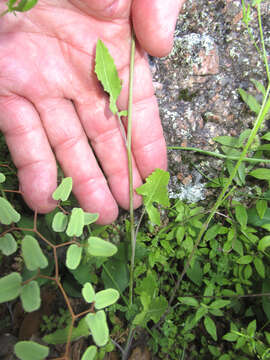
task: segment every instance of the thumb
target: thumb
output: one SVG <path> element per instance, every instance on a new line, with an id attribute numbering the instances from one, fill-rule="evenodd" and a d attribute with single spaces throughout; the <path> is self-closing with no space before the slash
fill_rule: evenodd
<path id="1" fill-rule="evenodd" d="M 166 0 L 168 1 L 160 0 L 153 0 L 149 1 L 141 0 L 134 0 L 132 4 L 132 15 L 133 25 L 137 39 L 142 47 L 151 55 L 161 57 L 167 55 L 171 50 L 173 43 L 173 37 L 175 26 L 178 16 L 178 14 L 185 0 Z"/>

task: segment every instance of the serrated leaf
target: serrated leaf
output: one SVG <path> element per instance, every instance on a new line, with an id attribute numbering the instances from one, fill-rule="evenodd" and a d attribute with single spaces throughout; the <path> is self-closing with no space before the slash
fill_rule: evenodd
<path id="1" fill-rule="evenodd" d="M 55 232 L 61 232 L 65 231 L 68 221 L 68 216 L 65 214 L 61 212 L 57 212 L 54 216 L 52 224 L 52 227 Z"/>
<path id="2" fill-rule="evenodd" d="M 260 91 L 265 97 L 266 91 L 266 90 L 263 84 L 260 82 L 254 79 L 250 79 L 250 81 L 254 84 L 258 91 Z"/>
<path id="3" fill-rule="evenodd" d="M 88 347 L 85 351 L 83 355 L 81 360 L 94 360 L 96 357 L 97 351 L 97 347 L 93 345 L 92 345 Z"/>
<path id="4" fill-rule="evenodd" d="M 150 315 L 150 319 L 154 321 L 154 323 L 157 323 L 166 310 L 168 306 L 168 303 L 165 297 L 164 296 L 160 296 L 153 299 L 149 307 L 148 314 L 149 317 Z"/>
<path id="5" fill-rule="evenodd" d="M 67 251 L 66 260 L 66 265 L 69 269 L 74 270 L 79 266 L 81 260 L 82 252 L 83 248 L 75 244 L 71 244 L 68 249 Z"/>
<path id="6" fill-rule="evenodd" d="M 261 180 L 265 180 L 270 181 L 270 169 L 264 168 L 259 168 L 257 169 L 256 169 L 250 172 L 249 175 Z"/>
<path id="7" fill-rule="evenodd" d="M 178 300 L 183 304 L 194 307 L 198 307 L 199 305 L 198 301 L 194 298 L 190 297 L 178 297 Z"/>
<path id="8" fill-rule="evenodd" d="M 1 288 L 0 295 L 0 303 L 10 301 L 18 297 L 20 293 L 21 289 L 21 287 L 22 279 L 20 274 L 16 272 L 14 272 L 1 278 L 0 279 L 0 290 Z"/>
<path id="9" fill-rule="evenodd" d="M 217 335 L 216 326 L 214 322 L 209 316 L 205 316 L 204 321 L 204 325 L 207 331 L 216 342 L 217 340 Z"/>
<path id="10" fill-rule="evenodd" d="M 5 225 L 9 225 L 14 222 L 16 222 L 15 223 L 19 221 L 21 217 L 19 213 L 14 209 L 12 205 L 9 201 L 2 197 L 0 197 L 0 223 L 4 224 Z"/>
<path id="11" fill-rule="evenodd" d="M 113 289 L 108 289 L 97 292 L 95 298 L 95 308 L 98 310 L 102 309 L 115 303 L 119 298 L 119 293 L 117 290 Z"/>
<path id="12" fill-rule="evenodd" d="M 66 232 L 67 235 L 71 237 L 73 236 L 77 237 L 81 236 L 83 232 L 83 228 L 85 223 L 84 211 L 80 208 L 73 208 L 72 211 L 69 221 L 68 226 Z"/>
<path id="13" fill-rule="evenodd" d="M 17 343 L 16 344 L 14 348 L 15 352 L 15 353 L 18 358 L 22 360 L 42 360 L 47 358 L 49 354 L 49 349 L 47 346 L 41 345 L 35 342 L 31 341 L 21 341 Z"/>
<path id="14" fill-rule="evenodd" d="M 58 200 L 65 201 L 67 200 L 71 192 L 72 188 L 72 179 L 71 177 L 67 177 L 67 178 L 62 179 L 61 183 L 58 186 L 55 191 L 54 191 L 52 196 L 54 200 Z"/>
<path id="15" fill-rule="evenodd" d="M 5 182 L 6 178 L 4 174 L 0 172 L 0 183 L 4 183 Z"/>
<path id="16" fill-rule="evenodd" d="M 86 323 L 88 326 L 90 330 L 93 337 L 94 342 L 100 347 L 106 345 L 109 339 L 109 331 L 107 323 L 105 311 L 101 310 L 95 313 L 96 314 L 92 313 L 88 314 L 85 318 Z"/>
<path id="17" fill-rule="evenodd" d="M 260 111 L 261 106 L 259 103 L 256 99 L 255 97 L 248 93 L 244 90 L 240 88 L 241 89 L 238 89 L 239 92 L 241 97 L 246 104 L 247 104 L 251 111 L 255 112 L 257 115 Z"/>
<path id="18" fill-rule="evenodd" d="M 12 234 L 8 233 L 1 237 L 0 238 L 0 249 L 4 255 L 8 256 L 16 252 L 17 250 L 17 243 Z"/>
<path id="19" fill-rule="evenodd" d="M 117 251 L 117 247 L 113 244 L 109 242 L 97 237 L 92 236 L 88 238 L 88 253 L 93 256 L 102 257 L 109 257 L 114 255 Z"/>
<path id="20" fill-rule="evenodd" d="M 113 59 L 104 43 L 99 39 L 96 46 L 95 68 L 95 72 L 104 89 L 109 95 L 110 105 L 110 109 L 113 114 L 117 114 L 118 110 L 116 103 L 122 87 L 120 78 L 119 78 L 117 70 Z"/>
<path id="21" fill-rule="evenodd" d="M 160 225 L 160 218 L 159 214 L 157 210 L 153 204 L 156 203 L 165 206 L 165 207 L 170 205 L 168 194 L 168 190 L 167 188 L 169 180 L 169 173 L 165 171 L 160 169 L 156 169 L 151 175 L 146 178 L 146 183 L 136 189 L 137 193 L 143 196 L 143 200 L 145 208 L 151 221 L 155 224 Z"/>
<path id="22" fill-rule="evenodd" d="M 91 303 L 94 301 L 95 301 L 95 295 L 96 297 L 95 291 L 91 283 L 87 282 L 88 283 L 85 283 L 82 290 L 82 294 L 86 302 Z"/>
<path id="23" fill-rule="evenodd" d="M 32 271 L 40 268 L 42 269 L 47 267 L 48 265 L 48 261 L 46 257 L 44 255 L 37 240 L 33 237 L 29 235 L 27 235 L 23 238 L 21 247 L 22 249 L 22 253 L 27 269 Z"/>
<path id="24" fill-rule="evenodd" d="M 22 303 L 23 309 L 27 312 L 32 312 L 40 308 L 41 301 L 40 294 L 40 289 L 38 283 L 35 281 L 31 281 L 22 287 L 21 295 L 20 296 Z"/>

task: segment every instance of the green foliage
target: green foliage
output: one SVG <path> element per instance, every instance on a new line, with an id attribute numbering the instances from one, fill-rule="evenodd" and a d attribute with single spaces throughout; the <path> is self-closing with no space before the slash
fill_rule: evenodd
<path id="1" fill-rule="evenodd" d="M 21 217 L 20 216 L 20 215 L 13 207 L 8 200 L 2 197 L 0 197 L 0 223 L 4 224 L 5 225 L 9 225 L 15 222 L 15 223 L 19 221 Z"/>
<path id="2" fill-rule="evenodd" d="M 149 217 L 153 224 L 160 225 L 160 216 L 158 210 L 154 207 L 154 203 L 156 203 L 165 206 L 169 206 L 169 201 L 167 189 L 168 184 L 169 180 L 169 173 L 161 169 L 157 169 L 146 179 L 146 183 L 142 185 L 136 189 L 137 193 L 143 196 L 144 205 Z"/>
<path id="3" fill-rule="evenodd" d="M 100 310 L 95 313 L 91 313 L 86 316 L 85 320 L 90 330 L 92 335 L 95 342 L 98 346 L 105 346 L 109 339 L 109 331 L 106 319 L 106 315 L 104 311 Z"/>
<path id="4" fill-rule="evenodd" d="M 119 78 L 115 64 L 113 59 L 104 43 L 99 39 L 96 46 L 96 60 L 95 71 L 97 75 L 98 79 L 101 83 L 104 89 L 109 95 L 110 105 L 110 109 L 113 114 L 118 113 L 118 109 L 116 103 L 117 99 L 120 94 L 122 86 L 121 81 Z"/>
<path id="5" fill-rule="evenodd" d="M 14 350 L 17 357 L 22 360 L 41 360 L 46 359 L 49 354 L 49 348 L 46 346 L 38 344 L 32 341 L 19 341 L 15 346 Z"/>
<path id="6" fill-rule="evenodd" d="M 72 188 L 72 179 L 71 177 L 67 177 L 67 178 L 62 179 L 62 181 L 54 192 L 52 196 L 54 200 L 58 200 L 65 201 L 69 198 Z"/>
<path id="7" fill-rule="evenodd" d="M 20 293 L 21 289 L 21 285 L 22 281 L 21 276 L 19 273 L 14 272 L 1 278 L 0 279 L 0 286 L 1 290 L 0 295 L 0 303 L 10 301 L 18 297 Z"/>

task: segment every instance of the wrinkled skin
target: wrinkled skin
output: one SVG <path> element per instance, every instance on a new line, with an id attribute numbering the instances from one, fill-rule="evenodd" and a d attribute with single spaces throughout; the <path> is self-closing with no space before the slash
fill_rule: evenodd
<path id="1" fill-rule="evenodd" d="M 108 98 L 97 81 L 94 71 L 95 46 L 98 38 L 103 40 L 115 60 L 119 75 L 123 82 L 123 88 L 118 103 L 120 109 L 127 109 L 129 58 L 131 31 L 131 18 L 135 30 L 137 41 L 135 68 L 132 142 L 134 189 L 157 167 L 166 169 L 166 149 L 145 51 L 155 56 L 164 56 L 170 51 L 173 40 L 173 32 L 177 16 L 184 0 L 102 0 L 39 0 L 38 5 L 28 13 L 8 14 L 0 19 L 0 129 L 4 134 L 14 162 L 18 170 L 18 175 L 23 196 L 29 206 L 42 214 L 51 211 L 56 205 L 51 196 L 57 185 L 57 160 L 66 174 L 73 178 L 73 191 L 84 210 L 100 214 L 99 223 L 104 224 L 114 221 L 118 214 L 118 205 L 124 208 L 129 207 L 127 158 L 125 144 L 120 131 L 118 121 L 109 111 Z M 140 197 L 134 192 L 134 206 L 138 207 L 141 203 Z M 1 1 L 0 12 L 7 8 Z"/>

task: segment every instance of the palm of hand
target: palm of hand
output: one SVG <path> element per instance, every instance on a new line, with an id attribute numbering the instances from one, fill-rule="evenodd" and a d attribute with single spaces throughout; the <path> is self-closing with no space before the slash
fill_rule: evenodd
<path id="1" fill-rule="evenodd" d="M 86 5 L 80 9 L 66 0 L 62 0 L 58 7 L 41 1 L 37 7 L 27 14 L 19 14 L 16 18 L 11 14 L 5 17 L 0 26 L 0 129 L 4 133 L 15 163 L 24 197 L 29 206 L 41 212 L 49 212 L 55 205 L 50 196 L 56 186 L 57 171 L 55 158 L 59 162 L 66 175 L 73 178 L 73 191 L 84 210 L 100 213 L 100 223 L 109 223 L 116 218 L 118 211 L 117 203 L 124 208 L 128 208 L 128 175 L 125 145 L 117 120 L 109 111 L 108 100 L 97 81 L 94 71 L 94 56 L 97 39 L 101 38 L 109 48 L 119 70 L 120 77 L 123 81 L 123 89 L 118 104 L 120 109 L 127 109 L 127 95 L 130 31 L 130 2 L 126 2 L 116 11 L 107 13 L 96 11 L 94 17 Z M 134 99 L 133 151 L 134 157 L 134 187 L 139 186 L 143 178 L 157 167 L 166 168 L 165 145 L 159 120 L 157 104 L 153 94 L 152 82 L 145 56 L 142 50 L 138 50 L 136 56 Z M 135 207 L 140 205 L 140 196 L 135 195 L 134 203 Z M 109 21 L 107 15 L 114 19 Z"/>

